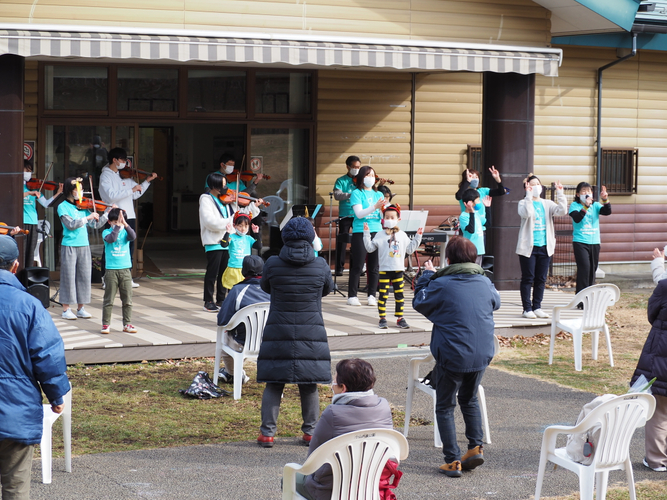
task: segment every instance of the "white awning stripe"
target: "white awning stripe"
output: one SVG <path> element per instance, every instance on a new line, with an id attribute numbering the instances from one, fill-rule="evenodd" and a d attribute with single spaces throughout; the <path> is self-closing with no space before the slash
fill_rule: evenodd
<path id="1" fill-rule="evenodd" d="M 552 52 L 544 52 L 513 50 L 485 50 L 456 48 L 302 41 L 243 38 L 226 38 L 125 34 L 14 30 L 0 30 L 0 54 L 11 54 L 27 57 L 70 57 L 176 61 L 180 62 L 199 61 L 207 63 L 227 62 L 232 63 L 285 64 L 297 66 L 305 64 L 324 67 L 360 67 L 423 71 L 437 70 L 531 74 L 535 73 L 547 76 L 557 76 L 560 56 Z"/>

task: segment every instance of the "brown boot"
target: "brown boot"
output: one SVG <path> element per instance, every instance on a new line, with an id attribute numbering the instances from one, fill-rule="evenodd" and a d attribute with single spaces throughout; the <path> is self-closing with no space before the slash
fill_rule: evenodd
<path id="1" fill-rule="evenodd" d="M 462 458 L 461 463 L 461 468 L 464 470 L 471 470 L 476 468 L 484 463 L 483 452 L 483 448 L 481 445 L 469 450 L 468 450 Z"/>
<path id="2" fill-rule="evenodd" d="M 439 467 L 439 472 L 443 473 L 450 477 L 461 477 L 462 473 L 461 472 L 461 462 L 457 460 L 451 463 L 443 465 Z"/>

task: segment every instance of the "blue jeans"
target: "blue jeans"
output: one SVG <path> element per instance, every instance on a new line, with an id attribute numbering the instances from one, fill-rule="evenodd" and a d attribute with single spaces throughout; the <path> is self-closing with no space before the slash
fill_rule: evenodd
<path id="1" fill-rule="evenodd" d="M 477 396 L 478 388 L 485 370 L 474 372 L 452 372 L 436 364 L 434 371 L 436 386 L 436 417 L 441 439 L 443 444 L 443 454 L 447 464 L 461 459 L 461 451 L 457 443 L 454 413 L 457 397 L 465 424 L 465 435 L 468 440 L 468 450 L 472 449 L 483 444 L 483 431 L 481 414 Z"/>
<path id="2" fill-rule="evenodd" d="M 541 308 L 551 257 L 548 255 L 546 246 L 538 247 L 534 246 L 530 257 L 519 256 L 522 276 L 520 286 L 520 293 L 524 312 L 537 310 Z M 533 289 L 533 298 L 531 303 L 530 296 L 531 286 Z"/>

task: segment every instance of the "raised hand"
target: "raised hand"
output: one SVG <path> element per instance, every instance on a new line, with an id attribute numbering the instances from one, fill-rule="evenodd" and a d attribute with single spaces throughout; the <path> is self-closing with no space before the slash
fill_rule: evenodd
<path id="1" fill-rule="evenodd" d="M 482 199 L 482 203 L 483 203 L 485 207 L 490 207 L 492 203 L 492 199 L 491 197 L 487 195 Z"/>
<path id="2" fill-rule="evenodd" d="M 494 167 L 496 166 L 492 166 L 489 170 L 494 180 L 498 183 L 502 182 L 501 181 L 500 175 L 499 171 Z"/>
<path id="3" fill-rule="evenodd" d="M 153 172 L 146 180 L 149 182 L 153 181 L 154 179 L 158 177 L 157 173 Z"/>
<path id="4" fill-rule="evenodd" d="M 555 186 L 556 190 L 561 191 L 563 190 L 563 186 L 558 179 L 555 184 Z"/>
<path id="5" fill-rule="evenodd" d="M 466 169 L 466 179 L 469 184 L 473 178 L 471 173 L 469 169 Z"/>
<path id="6" fill-rule="evenodd" d="M 664 260 L 664 253 L 657 248 L 654 248 L 653 254 L 652 255 L 653 259 L 659 258 L 663 258 Z"/>
<path id="7" fill-rule="evenodd" d="M 431 271 L 435 271 L 435 268 L 431 260 L 429 260 L 424 263 L 424 270 Z"/>
<path id="8" fill-rule="evenodd" d="M 230 222 L 229 222 L 226 227 L 226 231 L 229 233 L 233 233 L 235 232 L 234 225 Z"/>
<path id="9" fill-rule="evenodd" d="M 380 209 L 384 208 L 385 202 L 384 196 L 383 198 L 377 201 L 374 206 L 376 209 Z"/>
<path id="10" fill-rule="evenodd" d="M 420 235 L 422 235 L 424 231 L 424 228 L 422 227 L 420 227 L 417 231 L 416 233 Z"/>
<path id="11" fill-rule="evenodd" d="M 253 233 L 258 233 L 259 231 L 259 227 L 257 225 L 253 224 L 251 224 L 251 228 Z"/>
<path id="12" fill-rule="evenodd" d="M 600 195 L 600 199 L 603 200 L 607 200 L 608 196 L 608 194 L 605 186 L 601 186 Z"/>
<path id="13" fill-rule="evenodd" d="M 532 186 L 528 183 L 530 182 L 524 181 L 524 186 L 526 193 L 530 194 L 532 198 Z"/>
<path id="14" fill-rule="evenodd" d="M 364 222 L 363 227 L 364 231 L 369 231 L 369 227 L 367 223 Z"/>

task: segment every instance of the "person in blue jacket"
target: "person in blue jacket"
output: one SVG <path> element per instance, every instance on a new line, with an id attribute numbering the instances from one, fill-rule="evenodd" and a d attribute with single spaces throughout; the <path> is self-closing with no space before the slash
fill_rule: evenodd
<path id="1" fill-rule="evenodd" d="M 482 447 L 483 439 L 482 419 L 477 397 L 478 388 L 486 368 L 492 360 L 494 353 L 494 328 L 493 311 L 500 308 L 500 296 L 480 266 L 475 263 L 477 252 L 474 244 L 470 240 L 457 235 L 448 242 L 445 255 L 448 266 L 436 272 L 430 260 L 425 265 L 425 271 L 416 286 L 413 301 L 414 309 L 424 315 L 433 325 L 430 348 L 436 362 L 433 372 L 436 389 L 436 418 L 443 446 L 445 462 L 438 470 L 450 477 L 461 477 L 461 470 L 471 470 L 484 463 Z M 457 397 L 465 423 L 468 449 L 463 458 L 457 442 L 454 414 Z"/>
<path id="2" fill-rule="evenodd" d="M 0 238 L 0 347 L 0 392 L 2 399 L 0 406 L 0 476 L 3 499 L 29 500 L 31 469 L 34 445 L 41 442 L 43 423 L 42 390 L 49 401 L 54 412 L 61 413 L 64 408 L 63 396 L 71 389 L 66 373 L 66 365 L 63 341 L 49 313 L 38 300 L 27 292 L 14 275 L 19 267 L 19 252 L 17 244 L 13 238 L 2 234 Z"/>

